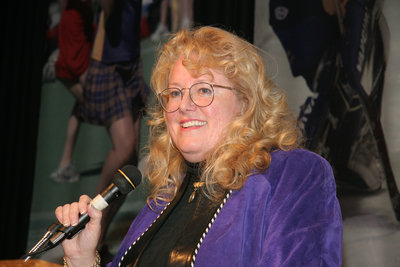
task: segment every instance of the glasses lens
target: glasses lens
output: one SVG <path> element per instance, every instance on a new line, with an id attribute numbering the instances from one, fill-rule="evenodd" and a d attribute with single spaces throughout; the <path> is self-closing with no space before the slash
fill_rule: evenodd
<path id="1" fill-rule="evenodd" d="M 204 107 L 210 105 L 212 102 L 214 97 L 214 93 L 213 89 L 211 85 L 207 83 L 197 83 L 192 86 L 190 90 L 190 95 L 192 100 L 197 106 Z"/>
<path id="2" fill-rule="evenodd" d="M 200 107 L 205 107 L 211 104 L 213 100 L 214 96 L 214 92 L 213 88 L 210 84 L 206 83 L 198 83 L 193 85 L 190 89 L 190 97 L 194 104 Z M 165 111 L 169 112 L 173 112 L 177 110 L 181 103 L 183 95 L 183 91 L 176 88 L 168 88 L 164 90 L 159 94 L 159 99 L 161 104 Z"/>
<path id="3" fill-rule="evenodd" d="M 181 96 L 181 92 L 179 89 L 169 88 L 162 91 L 159 96 L 162 107 L 168 112 L 172 112 L 178 109 L 182 98 Z"/>

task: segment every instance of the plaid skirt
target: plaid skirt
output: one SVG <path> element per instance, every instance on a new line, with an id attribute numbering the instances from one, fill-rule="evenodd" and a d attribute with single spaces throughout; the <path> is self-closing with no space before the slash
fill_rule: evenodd
<path id="1" fill-rule="evenodd" d="M 73 113 L 80 121 L 98 125 L 102 125 L 109 127 L 113 122 L 126 116 L 130 115 L 135 119 L 144 112 L 150 91 L 143 78 L 143 73 L 140 59 L 133 63 L 122 63 L 109 65 L 96 61 L 92 59 L 90 62 L 86 79 L 83 88 L 83 102 L 76 102 Z"/>

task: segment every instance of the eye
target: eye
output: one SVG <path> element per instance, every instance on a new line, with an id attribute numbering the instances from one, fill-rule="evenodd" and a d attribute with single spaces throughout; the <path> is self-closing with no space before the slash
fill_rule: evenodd
<path id="1" fill-rule="evenodd" d="M 200 92 L 203 94 L 211 94 L 212 92 L 213 91 L 209 88 L 206 88 L 204 87 L 200 89 Z"/>
<path id="2" fill-rule="evenodd" d="M 212 91 L 211 87 L 207 86 L 203 86 L 205 85 L 202 86 L 196 89 L 196 94 L 200 96 L 211 96 L 213 92 Z"/>
<path id="3" fill-rule="evenodd" d="M 178 90 L 169 90 L 169 97 L 172 98 L 180 98 L 181 96 L 181 92 Z"/>

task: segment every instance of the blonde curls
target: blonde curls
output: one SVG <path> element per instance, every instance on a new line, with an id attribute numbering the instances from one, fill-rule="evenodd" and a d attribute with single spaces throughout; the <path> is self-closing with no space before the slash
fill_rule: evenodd
<path id="1" fill-rule="evenodd" d="M 219 70 L 230 80 L 235 90 L 236 95 L 243 104 L 241 115 L 232 122 L 226 136 L 208 157 L 204 163 L 204 170 L 201 179 L 207 182 L 205 193 L 212 199 L 220 198 L 224 190 L 241 188 L 250 174 L 267 169 L 271 160 L 271 152 L 276 149 L 287 150 L 295 148 L 300 145 L 302 138 L 296 119 L 289 110 L 285 93 L 276 88 L 272 81 L 266 75 L 264 64 L 255 47 L 237 36 L 219 28 L 209 27 L 202 27 L 197 29 L 189 30 L 185 29 L 175 34 L 164 46 L 159 52 L 157 61 L 151 79 L 151 85 L 156 95 L 163 89 L 168 86 L 168 81 L 172 68 L 177 60 L 182 57 L 184 66 L 194 77 L 210 73 L 210 69 Z M 157 200 L 170 200 L 176 192 L 179 187 L 185 172 L 186 165 L 182 156 L 171 143 L 169 134 L 167 129 L 165 115 L 160 106 L 156 105 L 151 112 L 148 162 L 148 177 L 153 189 L 150 198 Z"/>

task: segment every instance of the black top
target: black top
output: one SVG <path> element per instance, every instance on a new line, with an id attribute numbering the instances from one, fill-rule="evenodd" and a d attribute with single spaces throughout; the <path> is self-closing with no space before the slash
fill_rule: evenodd
<path id="1" fill-rule="evenodd" d="M 199 164 L 187 163 L 188 168 L 185 179 L 180 188 L 181 194 L 177 194 L 176 198 L 172 201 L 170 205 L 176 205 L 167 212 L 168 208 L 152 226 L 145 233 L 142 237 L 141 242 L 137 242 L 128 253 L 121 266 L 189 266 L 195 249 L 201 237 L 216 211 L 220 203 L 213 202 L 201 193 L 201 190 L 197 190 L 196 195 L 192 202 L 189 202 L 189 198 L 194 190 L 194 183 L 199 181 L 200 173 Z"/>

